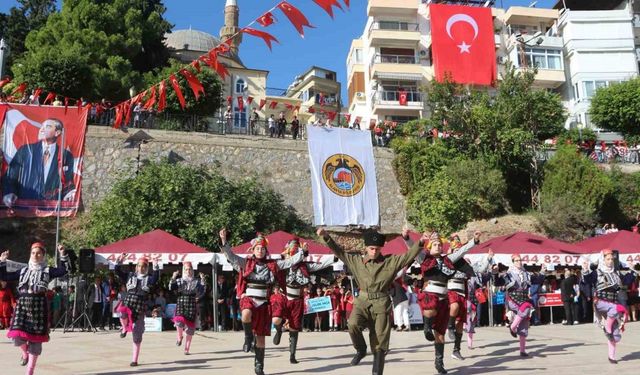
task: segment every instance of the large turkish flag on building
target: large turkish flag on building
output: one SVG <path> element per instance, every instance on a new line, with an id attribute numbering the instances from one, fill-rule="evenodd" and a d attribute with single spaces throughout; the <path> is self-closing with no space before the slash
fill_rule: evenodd
<path id="1" fill-rule="evenodd" d="M 492 14 L 490 8 L 431 4 L 430 9 L 433 61 L 435 69 L 436 80 L 442 82 L 447 74 L 455 83 L 490 85 L 496 80 L 496 61 Z"/>

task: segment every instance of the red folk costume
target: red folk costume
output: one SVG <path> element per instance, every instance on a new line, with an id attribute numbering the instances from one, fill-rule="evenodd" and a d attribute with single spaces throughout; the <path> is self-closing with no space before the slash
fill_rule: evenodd
<path id="1" fill-rule="evenodd" d="M 16 301 L 15 297 L 11 289 L 7 286 L 3 287 L 5 288 L 0 288 L 0 327 L 5 328 L 9 328 L 10 321 Z"/>

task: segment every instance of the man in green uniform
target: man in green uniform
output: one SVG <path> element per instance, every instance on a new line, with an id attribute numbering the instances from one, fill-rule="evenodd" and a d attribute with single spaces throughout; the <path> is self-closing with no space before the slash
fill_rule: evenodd
<path id="1" fill-rule="evenodd" d="M 359 287 L 360 291 L 354 302 L 353 310 L 348 321 L 349 332 L 353 345 L 357 352 L 350 365 L 357 365 L 366 354 L 367 348 L 362 329 L 369 328 L 370 346 L 374 354 L 373 375 L 383 375 L 385 356 L 388 350 L 391 328 L 389 317 L 392 306 L 388 291 L 399 270 L 411 264 L 422 248 L 423 242 L 428 240 L 428 235 L 424 234 L 418 242 L 404 255 L 382 256 L 380 251 L 385 242 L 385 236 L 375 231 L 364 232 L 364 241 L 366 249 L 363 257 L 357 254 L 348 254 L 338 245 L 334 241 L 323 228 L 318 228 L 317 234 L 343 263 L 348 267 Z M 403 237 L 407 236 L 407 230 L 403 230 Z"/>

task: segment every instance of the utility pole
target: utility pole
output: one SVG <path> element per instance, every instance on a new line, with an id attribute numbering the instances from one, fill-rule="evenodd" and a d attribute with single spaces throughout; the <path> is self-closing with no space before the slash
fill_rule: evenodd
<path id="1" fill-rule="evenodd" d="M 5 62 L 9 53 L 9 47 L 6 43 L 4 38 L 0 38 L 0 78 L 1 80 L 4 76 L 5 72 Z"/>

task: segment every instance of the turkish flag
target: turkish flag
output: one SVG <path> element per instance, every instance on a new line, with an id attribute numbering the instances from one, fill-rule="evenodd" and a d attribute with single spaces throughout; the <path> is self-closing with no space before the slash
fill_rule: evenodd
<path id="1" fill-rule="evenodd" d="M 245 111 L 244 110 L 244 98 L 242 96 L 238 96 L 237 99 L 238 110 L 241 112 Z"/>
<path id="2" fill-rule="evenodd" d="M 497 72 L 492 12 L 490 8 L 452 5 L 430 4 L 430 8 L 433 61 L 435 69 L 436 80 L 440 82 L 445 81 L 445 76 L 449 75 L 451 80 L 458 83 L 468 84 L 491 85 L 497 78 Z"/>
<path id="3" fill-rule="evenodd" d="M 264 27 L 267 27 L 273 24 L 274 22 L 273 14 L 269 11 L 258 18 L 256 21 L 257 22 Z"/>
<path id="4" fill-rule="evenodd" d="M 267 102 L 266 99 L 261 99 L 259 103 L 259 110 L 262 110 L 264 106 L 265 106 Z"/>
<path id="5" fill-rule="evenodd" d="M 408 105 L 407 100 L 407 92 L 403 90 L 400 90 L 398 93 L 399 100 L 399 104 L 403 106 L 407 106 Z"/>

